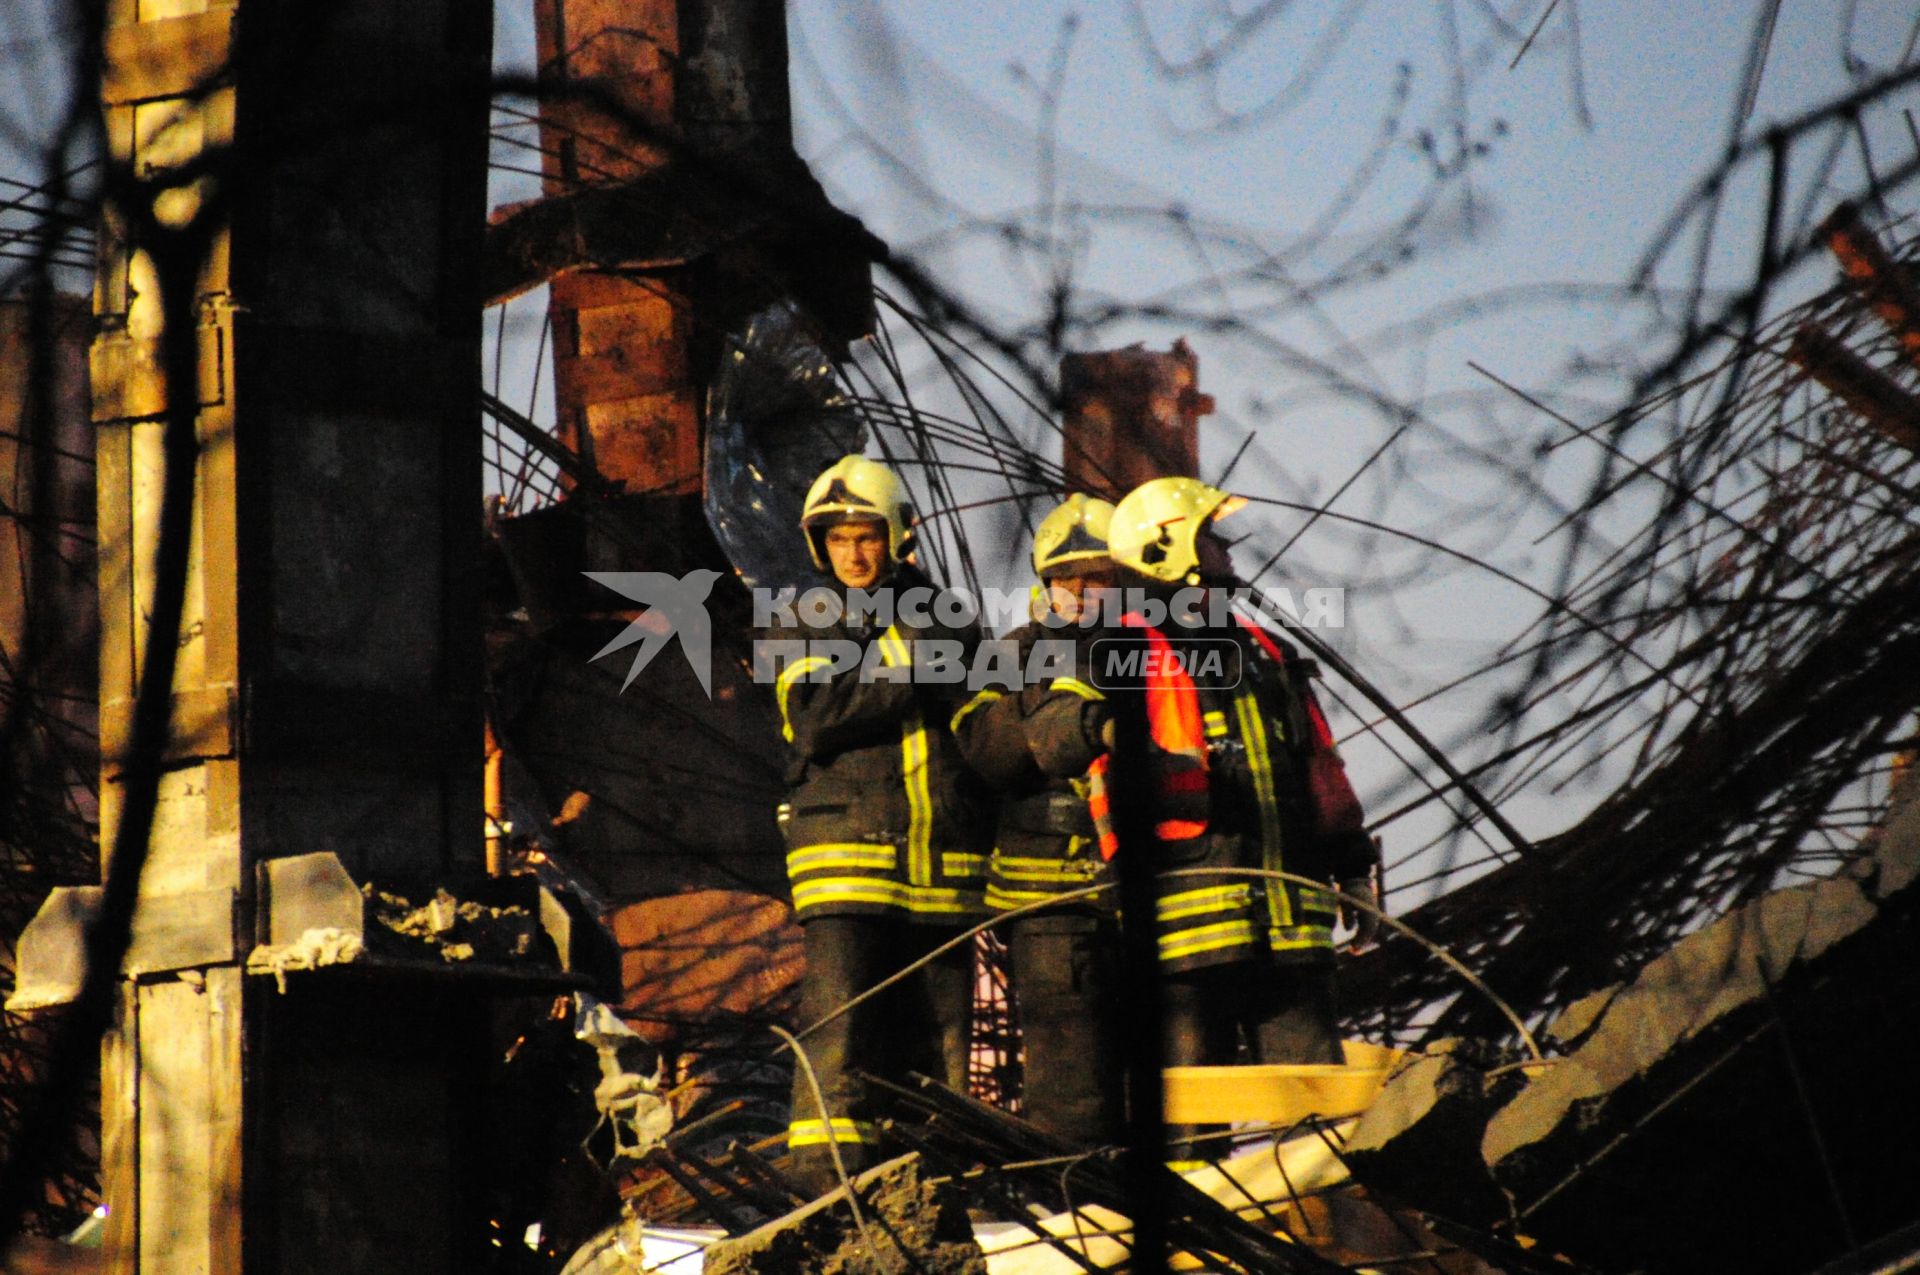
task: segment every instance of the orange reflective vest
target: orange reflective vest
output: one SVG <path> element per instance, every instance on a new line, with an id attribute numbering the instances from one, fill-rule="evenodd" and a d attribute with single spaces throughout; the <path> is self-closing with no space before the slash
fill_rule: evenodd
<path id="1" fill-rule="evenodd" d="M 1320 878 L 1348 872 L 1360 855 L 1371 855 L 1359 803 L 1347 778 L 1325 717 L 1284 647 L 1261 629 L 1241 619 L 1246 657 L 1266 667 L 1248 667 L 1238 688 L 1199 688 L 1165 634 L 1130 615 L 1124 619 L 1148 644 L 1143 691 L 1151 749 L 1155 851 L 1149 859 L 1154 867 L 1278 867 Z M 1331 946 L 1332 900 L 1324 891 L 1288 883 L 1226 877 L 1165 877 L 1158 903 L 1161 958 L 1176 968 L 1243 958 L 1262 946 L 1279 954 L 1323 951 Z M 1105 764 L 1096 764 L 1091 805 L 1103 855 L 1111 858 L 1119 847 L 1111 821 Z"/>
<path id="2" fill-rule="evenodd" d="M 1141 630 L 1152 656 L 1147 662 L 1146 706 L 1150 739 L 1155 743 L 1156 836 L 1164 840 L 1186 840 L 1204 835 L 1208 826 L 1208 748 L 1197 689 L 1190 675 L 1171 658 L 1172 644 L 1161 630 L 1146 625 L 1138 614 L 1128 614 L 1121 623 Z M 1110 860 L 1118 850 L 1118 839 L 1112 825 L 1108 787 L 1108 757 L 1101 757 L 1090 772 L 1091 792 L 1088 803 L 1098 831 L 1102 856 Z"/>

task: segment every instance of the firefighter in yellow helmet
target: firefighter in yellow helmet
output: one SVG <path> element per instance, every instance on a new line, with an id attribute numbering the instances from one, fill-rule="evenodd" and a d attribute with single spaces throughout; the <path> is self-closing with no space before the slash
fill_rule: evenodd
<path id="1" fill-rule="evenodd" d="M 1119 502 L 1110 525 L 1110 550 L 1123 581 L 1166 605 L 1164 618 L 1133 610 L 1122 626 L 1158 658 L 1143 660 L 1127 691 L 1144 695 L 1153 822 L 1151 844 L 1119 847 L 1119 869 L 1267 868 L 1370 890 L 1378 855 L 1310 684 L 1317 671 L 1292 645 L 1246 618 L 1206 607 L 1233 580 L 1229 551 L 1214 525 L 1245 502 L 1192 478 L 1168 477 L 1143 483 Z M 1159 878 L 1155 926 L 1166 991 L 1168 1065 L 1230 1064 L 1243 1044 L 1257 1063 L 1337 1063 L 1342 1060 L 1333 999 L 1335 900 L 1327 891 L 1269 878 L 1187 876 Z M 1178 617 L 1201 618 L 1195 627 L 1175 623 Z M 1232 658 L 1203 659 L 1207 648 Z"/>
<path id="2" fill-rule="evenodd" d="M 1056 643 L 1065 659 L 1045 662 L 1060 668 L 1058 674 L 1015 690 L 983 689 L 959 712 L 953 727 L 965 755 L 1000 798 L 995 847 L 988 871 L 988 906 L 1007 910 L 1047 900 L 1110 879 L 1087 803 L 1086 772 L 1104 751 L 1105 698 L 1085 677 L 1089 649 L 1100 629 L 1080 623 L 1097 590 L 1111 590 L 1115 575 L 1106 546 L 1111 503 L 1075 493 L 1044 518 L 1034 536 L 1033 563 L 1049 612 L 1008 635 L 1019 669 L 1043 667 L 1032 659 L 1036 643 Z M 1117 1142 L 1123 1126 L 1122 1088 L 1114 1019 L 1117 934 L 1110 894 L 1016 917 L 1003 928 L 1009 947 L 1010 981 L 1025 1046 L 1023 1108 L 1027 1118 L 1049 1133 L 1089 1146 Z"/>
<path id="3" fill-rule="evenodd" d="M 779 619 L 769 637 L 799 655 L 777 672 L 774 689 L 790 751 L 789 796 L 781 814 L 796 915 L 803 927 L 807 966 L 799 1018 L 812 1025 L 981 917 L 987 846 L 979 784 L 963 764 L 947 724 L 967 692 L 963 672 L 979 639 L 975 626 L 941 624 L 934 586 L 912 562 L 912 515 L 905 486 L 888 467 L 856 455 L 843 458 L 816 478 L 805 499 L 801 527 L 815 565 L 829 578 Z M 856 1072 L 898 1080 L 918 1071 L 965 1091 L 972 989 L 971 945 L 964 945 L 811 1034 L 803 1042 L 825 1100 L 823 1113 L 803 1072 L 796 1070 L 789 1143 L 795 1178 L 820 1191 L 835 1183 L 829 1142 L 850 1171 L 872 1164 L 880 1155 L 870 1098 Z M 958 661 L 959 681 L 933 681 L 941 657 Z"/>

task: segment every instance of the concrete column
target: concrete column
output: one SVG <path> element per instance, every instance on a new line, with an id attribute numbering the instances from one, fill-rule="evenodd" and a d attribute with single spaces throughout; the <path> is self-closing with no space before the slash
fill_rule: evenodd
<path id="1" fill-rule="evenodd" d="M 415 975 L 329 972 L 278 996 L 273 980 L 244 974 L 246 954 L 268 936 L 264 865 L 286 856 L 331 852 L 355 879 L 403 891 L 480 877 L 482 844 L 477 602 L 479 307 L 473 269 L 483 227 L 491 5 L 470 0 L 110 0 L 102 90 L 112 162 L 133 179 L 103 226 L 92 365 L 99 476 L 103 845 L 117 836 L 134 697 L 148 642 L 164 463 L 166 341 L 194 341 L 199 368 L 192 548 L 173 688 L 173 728 L 117 1023 L 104 1048 L 103 1126 L 109 1269 L 126 1272 L 454 1270 L 480 1243 L 460 1116 L 479 1001 L 463 982 L 436 992 Z M 169 331 L 161 284 L 191 279 L 193 332 Z"/>

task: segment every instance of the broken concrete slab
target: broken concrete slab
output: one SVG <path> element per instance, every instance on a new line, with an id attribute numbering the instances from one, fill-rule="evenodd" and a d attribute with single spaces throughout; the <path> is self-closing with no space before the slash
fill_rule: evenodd
<path id="1" fill-rule="evenodd" d="M 1442 1054 L 1416 1061 L 1394 1076 L 1345 1149 L 1356 1178 L 1401 1202 L 1476 1227 L 1508 1226 L 1578 1261 L 1604 1269 L 1805 1271 L 1914 1220 L 1910 1184 L 1920 1180 L 1920 1090 L 1913 1085 L 1905 1044 L 1920 1025 L 1920 804 L 1908 804 L 1862 847 L 1870 852 L 1841 875 L 1758 897 L 1683 940 L 1628 981 L 1575 1002 L 1544 1035 L 1566 1054 L 1490 1098 L 1476 1088 L 1486 1077 L 1463 1057 Z"/>
<path id="2" fill-rule="evenodd" d="M 1422 1207 L 1460 1221 L 1486 1224 L 1506 1216 L 1506 1200 L 1494 1182 L 1480 1153 L 1481 1140 L 1491 1115 L 1526 1082 L 1499 1052 L 1458 1040 L 1436 1042 L 1423 1054 L 1411 1056 L 1395 1072 L 1348 1137 L 1341 1153 L 1357 1179 L 1391 1198 L 1414 1200 Z"/>
<path id="3" fill-rule="evenodd" d="M 1480 1150 L 1493 1179 L 1512 1199 L 1520 1229 L 1582 1260 L 1651 1270 L 1722 1269 L 1798 1271 L 1838 1256 L 1857 1240 L 1911 1221 L 1912 1207 L 1896 1184 L 1920 1181 L 1920 1095 L 1915 1094 L 1903 1045 L 1920 1026 L 1920 888 L 1920 817 L 1909 807 L 1884 828 L 1866 870 L 1767 894 L 1680 941 L 1611 997 L 1570 1054 L 1526 1085 L 1488 1121 Z M 1796 1223 L 1776 1228 L 1760 1220 L 1790 1216 Z"/>
<path id="4" fill-rule="evenodd" d="M 1593 1112 L 1586 1107 L 1670 1058 L 1675 1049 L 1709 1032 L 1738 1011 L 1763 1003 L 1794 967 L 1812 962 L 1842 940 L 1861 932 L 1879 913 L 1856 882 L 1837 879 L 1770 894 L 1689 937 L 1652 962 L 1612 1002 L 1584 1045 L 1530 1084 L 1489 1122 L 1482 1147 L 1486 1164 L 1512 1173 L 1562 1124 L 1582 1125 Z"/>
<path id="5" fill-rule="evenodd" d="M 852 1184 L 863 1209 L 864 1227 L 847 1207 L 845 1187 L 747 1234 L 714 1243 L 702 1255 L 705 1275 L 874 1275 L 909 1271 L 931 1275 L 987 1275 L 986 1259 L 973 1235 L 964 1195 L 950 1186 L 937 1186 L 925 1180 L 918 1155 L 906 1155 L 857 1175 Z"/>
<path id="6" fill-rule="evenodd" d="M 1607 1008 L 1623 989 L 1621 985 L 1613 985 L 1593 992 L 1577 1000 L 1563 1010 L 1540 1035 L 1562 1053 L 1570 1052 L 1578 1047 L 1598 1024 Z"/>

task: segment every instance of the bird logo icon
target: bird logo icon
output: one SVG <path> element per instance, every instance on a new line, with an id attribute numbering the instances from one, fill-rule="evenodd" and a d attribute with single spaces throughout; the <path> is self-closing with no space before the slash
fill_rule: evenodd
<path id="1" fill-rule="evenodd" d="M 583 573 L 596 582 L 649 609 L 634 618 L 621 633 L 590 658 L 594 660 L 640 642 L 621 688 L 623 693 L 676 634 L 680 638 L 681 649 L 704 691 L 711 699 L 711 619 L 704 605 L 721 573 L 711 569 L 696 569 L 680 577 L 649 571 L 592 571 Z"/>

